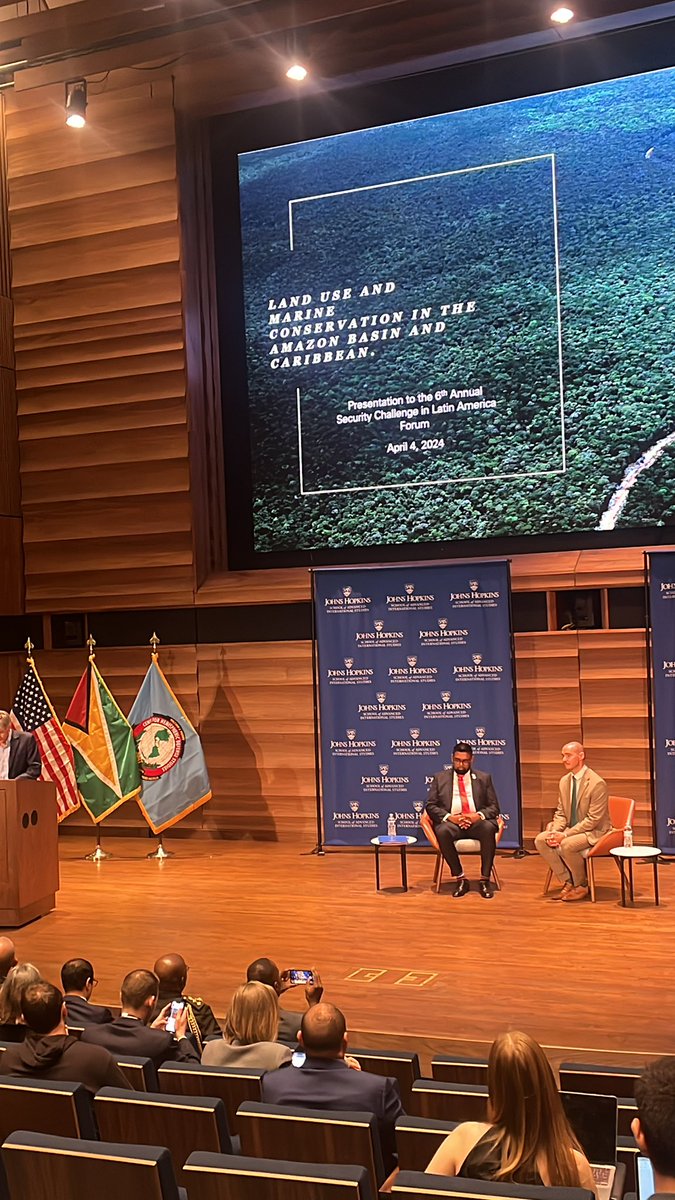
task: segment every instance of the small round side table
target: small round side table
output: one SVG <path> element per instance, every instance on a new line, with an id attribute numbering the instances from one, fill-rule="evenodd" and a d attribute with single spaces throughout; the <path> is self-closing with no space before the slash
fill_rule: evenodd
<path id="1" fill-rule="evenodd" d="M 653 869 L 653 880 L 655 905 L 659 906 L 658 871 L 658 859 L 661 853 L 659 848 L 652 846 L 643 846 L 635 845 L 631 847 L 622 846 L 613 848 L 610 852 L 617 862 L 621 876 L 621 884 L 622 906 L 626 907 L 626 891 L 625 864 L 628 864 L 630 900 L 634 904 L 633 863 L 637 860 L 651 861 Z"/>

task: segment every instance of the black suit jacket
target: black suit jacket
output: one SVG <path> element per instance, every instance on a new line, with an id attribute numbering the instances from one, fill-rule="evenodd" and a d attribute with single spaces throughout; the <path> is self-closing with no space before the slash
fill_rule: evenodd
<path id="1" fill-rule="evenodd" d="M 41 773 L 42 765 L 40 751 L 36 741 L 31 733 L 22 733 L 12 730 L 10 738 L 10 748 L 8 770 L 8 779 L 13 780 L 23 778 L 38 779 Z"/>
<path id="2" fill-rule="evenodd" d="M 426 808 L 435 826 L 441 824 L 446 814 L 451 812 L 455 770 L 449 769 L 441 772 L 435 776 L 432 782 Z M 470 770 L 470 774 L 474 804 L 477 812 L 484 812 L 486 820 L 490 820 L 496 825 L 499 812 L 499 805 L 491 776 L 485 772 Z"/>
<path id="3" fill-rule="evenodd" d="M 153 1029 L 144 1025 L 137 1018 L 120 1016 L 108 1024 L 86 1027 L 80 1039 L 81 1043 L 101 1045 L 112 1054 L 116 1061 L 125 1054 L 150 1058 L 158 1069 L 164 1062 L 192 1062 L 199 1063 L 200 1057 L 187 1037 L 177 1042 L 171 1034 L 159 1029 Z"/>
<path id="4" fill-rule="evenodd" d="M 90 1003 L 84 997 L 66 994 L 64 998 L 68 1016 L 68 1024 L 77 1027 L 110 1023 L 113 1018 L 109 1008 Z"/>

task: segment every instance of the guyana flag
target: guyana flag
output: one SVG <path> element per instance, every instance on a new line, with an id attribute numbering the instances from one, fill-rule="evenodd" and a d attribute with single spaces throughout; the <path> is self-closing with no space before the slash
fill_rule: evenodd
<path id="1" fill-rule="evenodd" d="M 140 774 L 136 750 L 131 727 L 116 703 L 94 662 L 90 661 L 77 687 L 63 723 L 63 728 L 73 748 L 77 783 L 81 798 L 95 823 L 99 823 L 125 801 L 136 797 L 140 791 Z"/>

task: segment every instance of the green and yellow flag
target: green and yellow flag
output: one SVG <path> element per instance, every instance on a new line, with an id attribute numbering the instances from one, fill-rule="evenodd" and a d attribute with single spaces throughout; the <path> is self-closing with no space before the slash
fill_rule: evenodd
<path id="1" fill-rule="evenodd" d="M 77 686 L 62 727 L 73 748 L 77 783 L 81 798 L 95 823 L 99 823 L 125 801 L 139 795 L 141 783 L 136 748 L 131 727 L 119 708 L 92 659 Z"/>

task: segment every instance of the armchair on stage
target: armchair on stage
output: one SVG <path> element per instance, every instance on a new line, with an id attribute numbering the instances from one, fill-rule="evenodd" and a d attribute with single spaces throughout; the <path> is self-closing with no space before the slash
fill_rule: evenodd
<path id="1" fill-rule="evenodd" d="M 440 890 L 445 862 L 434 831 L 433 823 L 428 813 L 424 811 L 420 819 L 420 826 L 429 842 L 436 851 L 436 860 L 433 881 L 437 893 Z M 468 837 L 457 840 L 455 844 L 458 854 L 463 855 L 480 855 L 480 842 L 476 839 Z M 500 814 L 497 819 L 498 828 L 495 840 L 497 847 L 504 833 L 505 823 Z M 493 863 L 492 878 L 496 887 L 501 891 L 501 886 L 495 865 Z"/>
<path id="2" fill-rule="evenodd" d="M 0 780 L 0 927 L 17 927 L 46 914 L 54 908 L 59 882 L 57 809 L 54 784 L 47 782 L 40 782 L 28 779 Z"/>
<path id="3" fill-rule="evenodd" d="M 584 852 L 582 856 L 586 859 L 591 901 L 596 902 L 596 892 L 594 870 L 594 861 L 601 857 L 610 857 L 611 850 L 623 845 L 624 831 L 628 826 L 632 826 L 635 804 L 634 800 L 626 797 L 608 796 L 609 815 L 612 825 L 612 829 Z M 548 892 L 552 879 L 552 872 L 549 868 L 544 887 L 544 895 Z"/>

